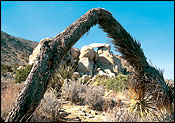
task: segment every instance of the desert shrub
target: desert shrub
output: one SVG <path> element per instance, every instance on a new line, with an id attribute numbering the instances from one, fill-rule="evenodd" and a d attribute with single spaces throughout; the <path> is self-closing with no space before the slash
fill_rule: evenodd
<path id="1" fill-rule="evenodd" d="M 6 73 L 9 72 L 13 72 L 12 68 L 13 67 L 8 65 L 2 64 L 1 65 L 1 76 L 4 75 L 8 74 Z"/>
<path id="2" fill-rule="evenodd" d="M 9 74 L 10 76 L 16 73 L 16 69 L 17 71 L 18 64 L 9 65 L 3 64 L 1 64 L 1 79 L 2 77 L 3 76 L 8 77 Z M 6 73 L 11 72 L 8 74 Z"/>
<path id="3" fill-rule="evenodd" d="M 104 97 L 103 99 L 104 93 L 105 91 L 104 86 L 91 86 L 93 87 L 89 87 L 87 91 L 86 98 L 86 104 L 91 108 L 95 110 L 102 111 L 103 109 L 104 101 Z"/>
<path id="4" fill-rule="evenodd" d="M 61 100 L 56 97 L 53 92 L 49 91 L 46 91 L 45 95 L 44 93 L 44 97 L 41 101 L 39 105 L 32 115 L 30 119 L 28 120 L 31 122 L 59 122 L 61 118 L 60 119 L 61 115 L 59 111 L 61 109 L 62 105 Z"/>
<path id="5" fill-rule="evenodd" d="M 19 66 L 17 63 L 12 65 L 12 70 L 14 74 L 16 73 L 17 69 Z"/>
<path id="6" fill-rule="evenodd" d="M 125 89 L 127 84 L 128 84 L 128 77 L 127 76 L 120 73 L 118 75 L 113 78 L 108 77 L 106 81 L 105 87 L 109 92 L 109 90 L 113 90 L 117 92 L 117 91 L 121 91 Z"/>
<path id="7" fill-rule="evenodd" d="M 68 66 L 60 65 L 58 71 L 57 69 L 54 75 L 53 75 L 49 83 L 49 89 L 53 90 L 55 93 L 55 94 L 59 94 L 57 93 L 59 92 L 61 88 L 64 83 L 65 80 L 67 79 L 71 79 L 72 76 L 75 70 L 75 69 L 74 67 L 70 65 Z"/>
<path id="8" fill-rule="evenodd" d="M 65 83 L 62 89 L 62 94 L 63 98 L 72 102 L 75 104 L 82 105 L 86 105 L 86 104 L 91 108 L 97 110 L 101 110 L 103 109 L 103 105 L 104 101 L 103 97 L 105 90 L 103 86 L 90 86 L 84 85 L 78 82 L 74 81 L 72 81 L 70 85 L 66 84 Z"/>
<path id="9" fill-rule="evenodd" d="M 69 83 L 68 85 L 66 81 L 62 88 L 62 97 L 65 98 L 65 99 L 70 101 L 76 104 L 83 105 L 85 105 L 85 101 L 87 90 L 87 86 L 80 83 L 76 81 L 66 80 L 67 81 L 71 81 L 70 85 Z"/>
<path id="10" fill-rule="evenodd" d="M 61 88 L 63 83 L 62 84 L 62 80 L 61 82 L 58 75 L 59 73 L 56 71 L 54 75 L 52 77 L 49 83 L 48 88 L 51 90 L 57 95 Z"/>
<path id="11" fill-rule="evenodd" d="M 106 81 L 108 77 L 107 75 L 103 75 L 97 74 L 95 78 L 92 83 L 94 83 L 96 85 L 101 85 L 105 86 L 106 82 Z"/>
<path id="12" fill-rule="evenodd" d="M 29 74 L 33 66 L 33 64 L 31 65 L 27 65 L 23 68 L 16 71 L 15 79 L 15 83 L 22 83 L 20 82 L 25 81 Z"/>
<path id="13" fill-rule="evenodd" d="M 1 116 L 3 120 L 4 118 L 4 121 L 7 117 L 9 113 L 13 107 L 17 98 L 21 91 L 24 87 L 24 83 L 20 83 L 16 84 L 11 83 L 9 84 L 4 88 L 1 87 Z"/>

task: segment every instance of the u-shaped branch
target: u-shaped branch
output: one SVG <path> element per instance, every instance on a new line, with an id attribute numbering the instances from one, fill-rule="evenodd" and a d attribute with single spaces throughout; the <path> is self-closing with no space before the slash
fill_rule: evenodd
<path id="1" fill-rule="evenodd" d="M 109 38 L 111 38 L 114 40 L 112 42 L 117 50 L 121 53 L 123 58 L 126 60 L 136 69 L 144 71 L 149 65 L 148 64 L 139 43 L 133 39 L 127 31 L 115 20 L 110 12 L 100 8 L 93 8 L 86 13 L 68 27 L 62 32 L 56 36 L 50 39 L 43 40 L 42 46 L 39 54 L 36 61 L 33 66 L 31 71 L 25 82 L 26 84 L 24 88 L 20 94 L 13 108 L 7 117 L 6 121 L 11 122 L 26 121 L 28 118 L 34 111 L 40 102 L 47 88 L 48 83 L 53 73 L 64 56 L 71 47 L 94 25 L 99 24 L 103 31 L 107 33 Z"/>

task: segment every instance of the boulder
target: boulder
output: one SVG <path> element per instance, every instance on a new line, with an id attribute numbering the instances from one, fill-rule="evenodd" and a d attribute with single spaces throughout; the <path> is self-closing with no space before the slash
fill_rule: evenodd
<path id="1" fill-rule="evenodd" d="M 119 55 L 115 55 L 120 61 L 121 62 L 121 66 L 122 68 L 126 68 L 128 72 L 129 71 L 131 72 L 134 71 L 134 68 L 125 60 L 120 56 Z"/>
<path id="2" fill-rule="evenodd" d="M 111 48 L 109 44 L 103 43 L 93 43 L 89 45 L 87 45 L 93 48 L 103 48 L 108 50 L 109 52 L 111 49 Z"/>
<path id="3" fill-rule="evenodd" d="M 98 56 L 99 56 L 96 63 L 98 66 L 104 70 L 106 69 L 110 69 L 111 72 L 117 73 L 121 72 L 121 66 L 122 68 L 121 63 L 121 62 L 119 58 L 118 58 L 114 55 L 106 48 L 102 47 L 104 48 L 99 48 L 98 51 Z"/>
<path id="4" fill-rule="evenodd" d="M 99 50 L 98 53 L 99 56 L 96 63 L 102 70 L 109 69 L 113 72 L 113 68 L 114 64 L 113 56 L 109 53 L 111 52 Z"/>
<path id="5" fill-rule="evenodd" d="M 121 60 L 116 56 L 118 55 L 113 54 L 114 64 L 113 71 L 116 73 L 118 73 L 122 71 L 122 67 Z"/>
<path id="6" fill-rule="evenodd" d="M 115 73 L 111 73 L 107 75 L 110 77 L 115 77 Z"/>
<path id="7" fill-rule="evenodd" d="M 95 54 L 95 53 L 94 49 L 90 46 L 83 46 L 80 51 L 80 54 L 79 59 L 83 58 L 84 57 L 90 58 L 88 59 L 91 61 L 93 61 Z"/>
<path id="8" fill-rule="evenodd" d="M 80 78 L 80 74 L 78 72 L 74 72 L 72 76 L 72 78 L 74 78 L 76 80 Z"/>
<path id="9" fill-rule="evenodd" d="M 76 48 L 71 48 L 67 53 L 63 59 L 64 61 L 60 63 L 63 65 L 67 65 L 68 63 L 75 64 L 75 61 L 73 60 L 78 60 L 79 54 L 80 54 L 80 50 Z M 32 55 L 29 56 L 29 64 L 33 64 L 36 58 L 40 51 L 40 49 L 42 45 L 42 44 L 45 40 L 49 40 L 47 37 L 46 39 L 42 39 L 37 46 L 33 51 Z"/>
<path id="10" fill-rule="evenodd" d="M 93 61 L 90 61 L 88 57 L 84 57 L 80 59 L 78 63 L 78 66 L 77 70 L 80 74 L 81 73 L 90 74 L 88 73 L 92 74 L 94 63 Z"/>
<path id="11" fill-rule="evenodd" d="M 79 59 L 80 51 L 79 49 L 75 48 L 72 47 L 70 50 L 71 56 L 76 60 L 78 60 Z"/>
<path id="12" fill-rule="evenodd" d="M 35 49 L 33 51 L 32 55 L 29 56 L 29 63 L 30 65 L 33 64 L 36 58 L 40 51 L 41 43 L 39 43 Z"/>
<path id="13" fill-rule="evenodd" d="M 104 70 L 107 74 L 111 74 L 112 73 L 110 69 L 106 69 Z"/>
<path id="14" fill-rule="evenodd" d="M 98 74 L 101 75 L 108 75 L 106 73 L 101 70 L 100 70 Z"/>
<path id="15" fill-rule="evenodd" d="M 110 77 L 115 77 L 115 73 L 112 73 L 110 69 L 105 69 L 104 72 L 101 70 L 99 72 L 100 75 L 106 75 Z"/>

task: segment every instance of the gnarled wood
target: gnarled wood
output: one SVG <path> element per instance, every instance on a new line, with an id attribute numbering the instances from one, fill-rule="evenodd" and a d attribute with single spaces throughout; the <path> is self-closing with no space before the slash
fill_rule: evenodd
<path id="1" fill-rule="evenodd" d="M 112 38 L 115 46 L 122 55 L 124 59 L 126 59 L 135 69 L 135 71 L 139 70 L 151 72 L 147 69 L 152 69 L 160 77 L 158 72 L 154 68 L 150 68 L 149 64 L 147 62 L 143 52 L 140 48 L 140 44 L 136 42 L 122 26 L 113 18 L 112 14 L 104 9 L 99 8 L 95 8 L 90 10 L 73 23 L 62 32 L 56 36 L 50 39 L 46 39 L 44 40 L 39 54 L 36 61 L 33 66 L 31 71 L 25 82 L 26 83 L 25 87 L 19 96 L 14 107 L 7 117 L 6 121 L 14 122 L 21 121 L 26 121 L 28 118 L 34 111 L 40 102 L 47 88 L 48 83 L 53 73 L 66 53 L 81 37 L 84 34 L 94 25 L 99 24 L 103 31 L 107 33 L 109 38 Z M 160 79 L 160 83 L 165 91 L 166 93 L 168 90 L 162 77 Z M 146 74 L 149 76 L 154 77 L 152 74 Z"/>

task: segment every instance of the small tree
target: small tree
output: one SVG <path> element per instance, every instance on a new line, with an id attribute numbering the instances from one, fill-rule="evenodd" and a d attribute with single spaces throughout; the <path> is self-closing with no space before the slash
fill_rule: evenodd
<path id="1" fill-rule="evenodd" d="M 15 82 L 16 83 L 22 83 L 20 82 L 25 81 L 30 72 L 32 68 L 33 64 L 32 65 L 28 65 L 23 68 L 16 71 Z"/>

